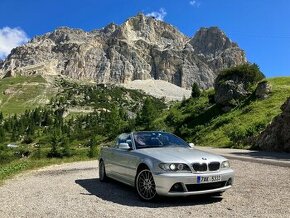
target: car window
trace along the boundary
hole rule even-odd
[[[116,142],[114,147],[118,148],[120,143],[128,143],[131,148],[132,148],[132,140],[130,134],[126,133],[124,133],[120,135],[116,138]]]
[[[149,132],[138,132],[134,133],[134,138],[135,144],[137,149],[143,148],[158,147],[189,147],[189,146],[185,141],[178,137],[172,134],[164,132],[155,132],[151,131]]]

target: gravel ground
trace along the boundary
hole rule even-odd
[[[108,183],[100,183],[97,177],[97,161],[80,162],[49,167],[39,170],[26,173],[6,182],[6,184],[0,187],[0,203],[1,201],[0,214],[0,218],[13,217],[135,217],[211,217],[290,217],[290,168],[232,160],[231,163],[236,173],[235,184],[233,188],[224,193],[222,197],[202,198],[202,197],[172,198],[163,198],[154,203],[147,203],[139,201],[133,189],[119,183],[112,181]]]

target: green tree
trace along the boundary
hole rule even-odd
[[[5,141],[5,131],[3,127],[1,125],[0,127],[0,143]]]
[[[146,130],[150,130],[155,127],[154,126],[153,123],[156,118],[157,118],[158,114],[158,112],[151,98],[147,97],[144,102],[144,104],[141,110],[141,114],[140,112],[137,116],[137,125],[141,126],[142,127]]]
[[[0,124],[1,124],[4,118],[3,114],[0,110]]]
[[[51,136],[50,135],[49,140],[51,145],[51,149],[48,154],[47,156],[51,158],[54,157],[62,157],[62,155],[59,149],[61,142],[62,133],[61,132],[59,129],[54,129]]]
[[[196,98],[200,97],[201,93],[201,91],[197,83],[193,83],[192,88],[191,96],[192,98]]]
[[[62,152],[62,157],[70,157],[72,156],[72,152],[69,145],[70,145],[69,142],[69,138],[67,136],[63,136],[61,140]]]
[[[97,155],[96,149],[97,145],[97,141],[95,137],[94,137],[90,139],[87,145],[89,146],[89,148],[88,157],[93,158],[93,157],[97,157],[98,153]]]
[[[124,120],[123,122],[120,112],[121,113],[123,112],[120,110],[115,106],[113,106],[110,112],[106,112],[105,116],[106,116],[105,122],[105,126],[107,131],[107,135],[112,138],[114,137],[121,132],[122,132],[124,124]]]

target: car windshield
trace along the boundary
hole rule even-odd
[[[189,146],[185,141],[178,137],[172,134],[164,132],[135,132],[137,133],[133,133],[133,136],[136,147],[136,149],[148,148],[159,147],[189,147]]]

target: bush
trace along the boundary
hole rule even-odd
[[[30,144],[34,141],[33,140],[32,136],[28,135],[25,135],[23,139],[22,143],[26,144]]]
[[[94,137],[93,137],[87,142],[86,146],[90,147],[89,148],[88,155],[88,157],[92,158],[100,156],[99,155],[100,149],[98,145],[103,141],[104,141],[105,138],[102,136],[98,135]]]
[[[250,88],[251,85],[255,84],[265,78],[265,76],[260,70],[257,64],[244,64],[238,66],[226,69],[220,72],[215,81],[215,84],[220,84],[228,80],[232,80],[235,82],[243,82],[246,86],[246,88]]]
[[[52,158],[59,158],[68,157],[72,156],[71,150],[69,146],[69,140],[66,135],[61,135],[61,133],[56,131],[55,131],[50,138],[51,149],[47,155],[47,157]]]

